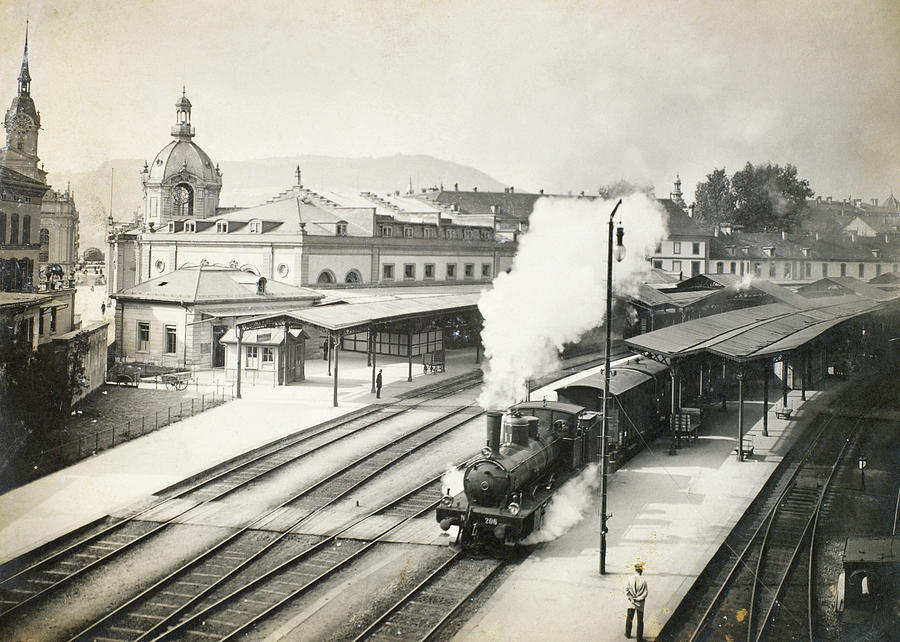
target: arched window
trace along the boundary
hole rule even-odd
[[[9,244],[14,245],[19,243],[19,215],[16,213],[12,213],[10,217],[10,227]]]
[[[27,215],[23,215],[22,222],[22,244],[30,244],[31,240],[31,216],[26,214]]]
[[[49,259],[49,229],[43,228],[39,231],[40,249],[39,260],[46,263]]]
[[[361,283],[362,279],[360,273],[356,270],[350,270],[346,275],[345,279],[345,283]]]
[[[173,190],[172,196],[173,208],[173,217],[186,217],[193,216],[193,207],[194,193],[192,187],[186,183],[179,183]]]
[[[334,274],[329,270],[323,270],[319,275],[317,279],[317,284],[334,284],[336,281]]]

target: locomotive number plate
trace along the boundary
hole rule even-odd
[[[490,525],[498,525],[498,518],[494,517],[485,517],[484,522],[485,524]]]

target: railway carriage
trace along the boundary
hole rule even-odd
[[[659,432],[666,429],[668,425],[671,384],[668,367],[652,360],[639,358],[610,369],[610,388],[611,400],[607,433],[609,459],[618,463],[624,462],[654,439]],[[584,378],[577,382],[556,390],[559,401],[581,405],[590,410],[602,412],[605,377],[601,372]]]

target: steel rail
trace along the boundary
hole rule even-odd
[[[321,428],[312,433],[305,431],[287,443],[276,443],[269,449],[247,461],[240,463],[154,504],[136,514],[115,523],[74,543],[46,558],[19,571],[0,582],[0,588],[4,584],[23,577],[27,573],[32,573],[62,559],[76,549],[97,541],[111,533],[138,521],[140,517],[158,509],[165,505],[259,462],[265,458],[276,457],[285,450],[292,448],[326,433],[338,430],[350,423],[381,413],[380,417],[330,441],[302,453],[295,457],[289,458],[183,510],[145,532],[73,571],[69,574],[31,594],[0,613],[0,619],[93,569],[164,529],[184,514],[206,504],[219,499],[285,466],[382,422],[392,419],[422,405],[416,404],[385,413],[382,406],[373,406],[360,412],[355,412],[347,419],[341,417],[335,424],[333,420],[320,424]],[[471,386],[467,385],[462,388],[436,394],[433,390],[421,396],[431,400],[454,394]],[[454,379],[450,385],[459,385]]]
[[[709,624],[709,618],[730,586],[739,570],[746,567],[745,560],[750,548],[754,545],[773,512],[786,496],[797,477],[802,467],[802,462],[811,452],[836,416],[832,414],[819,430],[810,442],[803,456],[789,476],[784,489],[778,496],[772,507],[753,532],[742,550],[738,554],[735,562],[694,629],[689,638],[690,642],[695,642],[703,631]]]
[[[92,624],[71,639],[78,639],[117,616],[152,592],[182,575],[232,542],[255,526],[261,524],[275,513],[360,464],[372,459],[384,451],[469,408],[471,406],[460,406],[453,411],[426,423],[426,424],[383,445],[376,450],[354,460],[335,472],[316,482],[255,519],[172,572]],[[305,515],[292,523],[273,540],[265,545],[213,583],[191,598],[188,603],[178,607],[176,614],[181,612],[238,572],[286,537],[296,526],[322,511],[327,504]],[[439,437],[474,419],[470,417],[440,433]],[[329,501],[329,505],[335,502],[366,480],[364,479],[335,498]],[[373,475],[381,472],[384,467],[380,467]],[[410,453],[406,452],[398,460]],[[165,621],[170,621],[168,616]]]
[[[440,482],[440,475],[427,481],[411,491],[356,520],[312,547],[286,560],[279,565],[190,616],[153,638],[152,642],[163,640],[183,631],[192,623],[220,606],[259,585],[283,570],[310,556],[334,541],[357,525],[377,514],[394,507],[410,499],[413,495],[426,491],[428,487]],[[319,575],[239,626],[220,640],[226,640],[240,634],[249,627],[253,626],[274,611],[320,583],[373,547],[388,534],[404,525],[413,519],[435,508],[441,502],[439,498],[418,511],[387,528],[357,551],[324,571]]]
[[[428,587],[439,580],[448,570],[462,559],[462,555],[458,552],[439,566],[373,622],[352,641],[357,642],[368,638],[380,628],[390,621],[391,617],[397,613],[408,603]],[[455,602],[439,620],[428,628],[423,634],[416,638],[421,641],[428,640],[454,615],[465,602],[507,564],[500,560],[489,560],[495,566],[464,595]]]
[[[761,640],[771,622],[771,617],[778,599],[784,588],[785,583],[796,560],[797,556],[808,533],[811,534],[810,541],[810,553],[808,579],[808,622],[810,626],[810,641],[812,637],[812,596],[811,583],[812,555],[814,551],[815,528],[824,498],[850,444],[850,439],[847,437],[836,456],[828,476],[824,482],[818,496],[816,505],[812,514],[809,518],[801,536],[797,539],[797,543],[785,567],[778,585],[775,589],[773,597],[763,619],[757,635],[753,638],[747,637],[752,642]],[[866,416],[859,417],[849,432],[854,439],[854,448],[859,437],[859,432]],[[748,621],[748,632],[752,630]]]

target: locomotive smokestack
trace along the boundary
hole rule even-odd
[[[499,456],[499,451],[501,436],[502,412],[498,411],[489,411],[485,414],[487,415],[486,445],[490,448],[492,456]]]

